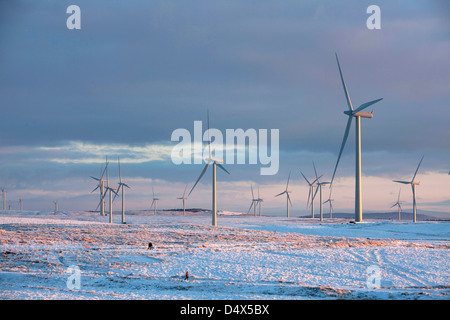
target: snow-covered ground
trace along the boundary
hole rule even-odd
[[[258,217],[228,213],[218,216],[218,227],[211,227],[211,215],[203,213],[183,215],[167,212],[153,216],[153,212],[137,212],[127,215],[127,224],[122,226],[119,214],[113,216],[113,224],[108,223],[109,219],[90,212],[19,212],[9,211],[0,213],[0,299],[277,299],[450,299],[450,222],[406,222],[371,220],[354,224],[345,219],[326,219],[321,224],[317,219],[270,217]],[[188,280],[183,279],[187,270],[190,276]],[[147,249],[150,241],[154,249]]]

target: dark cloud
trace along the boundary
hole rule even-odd
[[[429,169],[444,170],[450,156],[448,122],[450,118],[448,85],[450,81],[448,4],[444,1],[398,1],[378,1],[382,12],[382,29],[373,31],[365,28],[367,3],[356,1],[344,4],[326,1],[194,1],[80,1],[76,2],[82,10],[82,30],[66,29],[66,9],[71,1],[1,1],[0,6],[0,103],[1,107],[0,142],[3,147],[23,147],[30,151],[6,155],[0,170],[1,178],[12,180],[27,176],[35,180],[84,175],[96,168],[94,164],[63,164],[50,161],[52,153],[35,148],[66,145],[78,141],[102,145],[120,144],[134,146],[169,143],[172,130],[180,128],[191,130],[194,120],[206,120],[206,110],[210,109],[212,126],[224,130],[228,128],[280,129],[280,176],[297,167],[309,167],[313,159],[327,172],[332,171],[344,132],[346,104],[334,55],[338,53],[352,100],[355,106],[380,97],[385,99],[374,106],[374,119],[363,119],[363,156],[365,173],[379,175],[397,172],[407,174],[421,155],[425,153]],[[174,165],[151,161],[134,165],[130,170],[131,176],[149,176],[173,181],[194,179],[201,166],[193,166],[184,171]],[[344,153],[339,175],[351,175],[353,171],[354,138],[352,130]],[[259,168],[234,165],[235,175],[223,179],[258,179]],[[67,152],[57,157],[82,158],[87,155]],[[270,182],[281,177],[264,177]]]

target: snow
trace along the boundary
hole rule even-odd
[[[167,213],[133,212],[126,216],[127,224],[122,226],[120,214],[115,214],[111,225],[108,218],[92,212],[26,212],[4,211],[0,216],[0,299],[261,299],[450,299],[449,251],[450,223],[443,221],[422,222],[371,220],[355,224],[346,219],[325,219],[322,223],[318,219],[271,217],[257,217],[229,212],[219,214],[217,227],[211,227],[211,216],[207,213]],[[374,277],[367,272],[370,266],[377,266],[381,272],[375,289],[368,281]],[[71,266],[78,266],[80,272],[80,288],[73,288],[73,275],[68,271]],[[183,278],[187,270],[190,275],[189,280]],[[155,249],[147,250],[150,241]]]

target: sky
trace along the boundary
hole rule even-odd
[[[285,214],[285,198],[274,196],[284,190],[289,173],[293,216],[307,214],[308,187],[300,172],[310,178],[314,177],[313,162],[325,181],[331,179],[346,125],[346,101],[335,58],[337,52],[350,97],[355,106],[379,98],[384,99],[373,106],[374,118],[362,120],[362,177],[364,211],[389,211],[400,190],[405,211],[411,210],[412,194],[410,187],[397,184],[391,180],[410,180],[422,155],[424,159],[416,178],[418,210],[450,213],[450,107],[450,29],[448,1],[245,1],[241,0],[145,1],[44,1],[0,0],[0,185],[7,190],[7,206],[18,209],[18,198],[23,198],[26,210],[51,210],[56,200],[61,210],[94,210],[98,202],[96,183],[90,176],[99,176],[107,156],[110,162],[109,171],[112,186],[118,183],[117,157],[120,157],[122,178],[132,186],[127,195],[127,208],[137,210],[150,208],[153,188],[160,199],[159,208],[177,208],[181,206],[180,198],[187,184],[189,191],[203,169],[203,164],[174,164],[171,155],[176,142],[171,141],[172,132],[181,128],[194,134],[194,121],[203,121],[205,129],[208,109],[210,117],[210,126],[224,133],[228,129],[279,130],[279,171],[272,175],[261,175],[261,164],[224,164],[230,175],[218,170],[218,209],[232,211],[247,211],[251,201],[251,185],[264,198],[263,213],[281,215]],[[333,182],[334,211],[353,212],[354,203],[355,137],[353,126]],[[210,208],[212,171],[208,171],[189,197],[187,207]],[[66,23],[71,14],[65,11],[70,4],[80,7],[80,29],[68,29]],[[381,29],[369,30],[367,7],[379,5]],[[328,198],[330,189],[324,188],[324,199]],[[121,206],[116,199],[116,211]]]

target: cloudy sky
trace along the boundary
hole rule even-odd
[[[110,160],[110,176],[112,185],[118,181],[117,156],[121,157],[123,177],[132,187],[127,198],[129,209],[147,209],[151,203],[152,185],[160,200],[160,208],[175,208],[186,185],[191,187],[204,167],[200,164],[175,165],[170,158],[175,143],[170,140],[175,129],[182,128],[194,133],[194,120],[205,121],[209,109],[211,127],[219,129],[279,129],[279,169],[276,175],[260,175],[261,164],[225,164],[231,175],[218,171],[218,208],[232,211],[247,211],[251,200],[250,185],[259,186],[266,213],[284,215],[285,199],[273,197],[283,190],[290,171],[294,216],[306,214],[307,186],[300,173],[313,177],[313,161],[325,180],[331,178],[346,125],[346,103],[335,58],[337,52],[352,102],[356,106],[379,97],[384,99],[373,106],[374,118],[362,120],[363,206],[364,211],[387,211],[396,199],[400,186],[391,179],[410,180],[421,157],[425,156],[417,177],[421,184],[417,189],[418,209],[450,213],[450,58],[450,6],[448,1],[267,1],[263,0],[123,1],[45,1],[0,0],[0,185],[8,190],[7,202],[17,209],[19,196],[24,199],[24,209],[50,210],[57,199],[62,210],[93,210],[97,206],[98,194],[91,192],[96,182],[89,177],[99,175],[107,155]],[[335,211],[352,212],[354,204],[354,131],[352,127],[336,176],[333,191]],[[210,171],[191,194],[187,207],[210,207]],[[368,5],[377,4],[381,10],[381,30],[369,30],[366,25]],[[66,25],[68,5],[79,5],[81,12],[81,30],[69,30]],[[402,197],[406,211],[411,209],[412,194],[409,186],[402,186]]]

